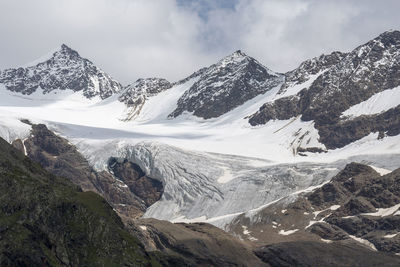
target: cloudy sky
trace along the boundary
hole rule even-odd
[[[53,50],[64,43],[76,50],[83,56],[90,59],[114,77],[126,85],[140,77],[164,77],[172,81],[183,78],[201,67],[209,65],[239,48],[273,70],[283,72],[293,69],[305,59],[336,50],[348,51],[389,29],[400,29],[400,21],[398,13],[400,9],[400,0],[215,0],[0,0],[0,69],[23,65]]]

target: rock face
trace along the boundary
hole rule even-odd
[[[372,168],[362,164],[350,163],[329,182],[314,190],[309,193],[305,193],[295,198],[280,201],[251,216],[242,216],[232,223],[230,228],[234,233],[242,235],[242,226],[246,224],[249,234],[261,243],[265,242],[270,244],[280,242],[305,240],[309,241],[340,242],[350,243],[358,242],[368,248],[394,254],[400,252],[400,236],[398,236],[400,219],[400,191],[399,187],[400,169],[382,176]]]
[[[394,88],[400,85],[400,31],[391,31],[382,34],[376,38],[347,54],[334,53],[328,56],[318,58],[310,62],[303,63],[298,69],[286,74],[287,81],[280,90],[284,90],[294,84],[301,83],[311,75],[320,70],[326,68],[310,86],[293,95],[281,98],[263,105],[258,112],[251,116],[248,122],[252,125],[260,125],[274,119],[283,120],[300,115],[302,120],[307,121],[314,120],[322,141],[328,148],[334,148],[341,147],[365,136],[374,131],[386,132],[390,131],[391,134],[398,134],[398,130],[393,131],[392,128],[399,129],[398,115],[398,109],[387,110],[382,116],[386,118],[385,122],[379,122],[380,117],[370,115],[362,119],[353,118],[349,121],[344,122],[340,115],[351,107],[366,100],[375,94],[385,90]],[[331,139],[332,135],[340,135],[336,138]],[[366,126],[359,124],[365,122]]]
[[[111,172],[103,171],[98,172],[93,169],[85,158],[65,139],[56,135],[48,129],[44,124],[32,125],[31,136],[24,141],[18,140],[12,144],[23,152],[24,148],[26,153],[31,159],[40,163],[48,171],[60,177],[66,178],[86,191],[96,192],[105,198],[118,212],[122,216],[128,218],[136,218],[142,215],[148,207],[160,198],[163,191],[163,187],[161,183],[144,175],[138,166],[131,163],[113,161],[110,168]]]
[[[339,63],[347,54],[339,52],[334,52],[328,55],[322,55],[318,57],[308,60],[304,62],[296,69],[285,74],[285,82],[282,86],[279,92],[280,94],[285,92],[286,89],[292,86],[299,85],[309,80],[312,75],[316,75],[322,72]]]
[[[139,115],[143,106],[148,98],[156,95],[172,87],[172,84],[166,80],[161,78],[149,78],[145,79],[139,79],[134,83],[126,87],[119,97],[119,101],[124,102],[130,109],[127,118],[124,120],[130,120],[134,118]]]
[[[175,111],[170,114],[170,117],[176,117],[180,115],[184,112],[191,112],[196,116],[206,119],[218,117],[239,106],[258,95],[262,94],[275,87],[283,81],[283,76],[279,74],[275,73],[263,66],[256,60],[246,55],[240,51],[236,52],[204,70],[201,74],[198,81],[194,83],[192,87],[184,93],[182,97],[178,100],[178,105]]]
[[[145,175],[138,165],[127,161],[126,159],[121,161],[115,158],[111,158],[109,161],[109,167],[114,176],[124,182],[128,186],[129,190],[144,201],[147,208],[153,204],[161,198],[163,191],[163,186],[161,182],[157,180],[151,178]]]
[[[64,90],[69,89],[75,92],[82,91],[85,97],[90,98],[98,96],[104,99],[121,90],[122,86],[107,74],[97,67],[90,61],[82,57],[74,50],[63,44],[59,50],[53,53],[50,58],[33,66],[26,67],[22,67],[15,69],[6,69],[0,73],[0,83],[4,84],[7,89],[11,91],[29,95],[35,92],[40,88],[42,89],[44,94],[57,90]]]
[[[371,251],[362,247],[348,244],[326,244],[319,242],[302,241],[298,242],[288,242],[271,245],[259,249],[254,253],[271,266],[334,266],[397,266],[400,264],[400,260],[397,256],[392,256],[382,253]]]
[[[173,266],[267,266],[255,256],[250,245],[209,224],[203,223],[186,224],[182,223],[174,224],[169,222],[152,219],[139,219],[136,223],[140,231],[134,233],[145,245],[146,249],[153,251],[160,251],[170,256],[167,263]],[[175,262],[170,260],[175,256]]]
[[[122,221],[104,199],[92,192],[83,192],[69,181],[55,176],[49,173],[15,149],[2,139],[0,141],[0,266],[106,266],[111,264],[117,266],[152,266],[152,261],[139,241],[125,230]]]

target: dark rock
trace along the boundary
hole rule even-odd
[[[153,219],[141,219],[135,223],[147,229],[141,234],[145,235],[141,239],[146,246],[171,255],[180,255],[187,266],[266,266],[253,253],[250,246],[218,228],[214,226],[204,223],[197,223],[187,224],[181,223],[175,224],[165,221],[161,221]]]
[[[202,71],[198,81],[194,83],[192,87],[184,93],[184,94],[178,101],[178,107],[168,116],[175,117],[180,115],[184,112],[193,112],[193,115],[206,119],[218,117],[239,106],[258,95],[265,93],[283,81],[282,76],[267,69],[254,59],[246,55],[240,51],[236,52],[217,63]]]
[[[304,152],[319,153],[327,153],[327,151],[321,148],[317,147],[310,147],[306,148],[300,147],[296,150],[300,153]]]
[[[12,142],[12,146],[18,150],[22,153],[25,153],[25,148],[22,140],[21,139],[17,139]]]
[[[349,238],[347,233],[340,228],[335,225],[331,225],[326,223],[316,223],[311,226],[308,230],[312,233],[313,233],[319,236],[324,239],[329,240],[333,240],[335,241],[347,239]]]
[[[145,202],[147,207],[151,206],[153,204],[161,198],[163,191],[163,186],[161,182],[155,179],[149,177],[142,171],[138,165],[133,163],[126,160],[119,161],[115,158],[111,158],[109,161],[109,167],[112,172],[116,177],[124,182],[134,194],[140,198]]]
[[[336,244],[338,243],[327,244],[319,242],[304,241],[300,242],[289,242],[270,245],[257,250],[256,255],[271,266],[398,266],[400,263],[400,258],[380,252],[374,252],[365,248],[351,244]]]

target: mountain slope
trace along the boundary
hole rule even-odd
[[[398,87],[400,83],[400,31],[392,31],[384,33],[367,43],[358,47],[348,54],[331,54],[336,58],[331,66],[318,76],[309,87],[302,90],[294,95],[287,96],[265,104],[248,120],[251,125],[261,125],[271,120],[286,120],[300,115],[303,121],[314,120],[322,141],[328,148],[335,148],[342,147],[366,136],[372,132],[378,132],[383,136],[387,134],[392,136],[400,133],[399,111],[394,104],[391,109],[383,110],[381,114],[369,114],[363,117],[343,118],[342,114],[355,105],[367,100],[382,91]],[[294,71],[288,74],[289,78],[293,76]]]
[[[193,112],[193,115],[206,119],[218,117],[239,106],[258,95],[265,93],[282,82],[282,75],[275,73],[263,66],[256,60],[246,55],[240,51],[237,51],[204,70],[197,81],[183,95],[178,101],[177,107],[170,115],[170,117],[176,117],[180,115],[184,112]]]
[[[261,248],[256,251],[256,255],[258,256],[272,267],[293,266],[324,266],[328,267],[345,266],[397,266],[400,264],[400,260],[398,257],[377,252],[370,251],[362,247],[351,244],[327,244],[319,242],[303,241],[299,241],[297,242],[289,242],[274,244]]]
[[[130,109],[125,120],[128,121],[137,117],[140,113],[145,103],[149,97],[155,96],[160,93],[172,87],[172,84],[166,80],[161,78],[148,78],[146,79],[139,79],[134,83],[126,87],[123,91],[119,97],[119,101],[124,102]]]
[[[147,251],[165,266],[191,266],[195,265],[220,266],[234,266],[238,264],[244,265],[251,262],[254,267],[263,265],[252,252],[249,245],[213,226],[206,224],[173,224],[169,222],[154,220],[136,220],[137,215],[133,211],[135,205],[140,208],[153,204],[158,198],[152,198],[152,191],[148,184],[148,179],[137,165],[130,162],[113,159],[109,160],[110,172],[97,172],[91,169],[76,150],[62,138],[52,133],[43,125],[32,125],[32,132],[30,137],[23,141],[19,139],[13,142],[14,146],[27,153],[32,159],[39,160],[50,172],[60,175],[86,190],[97,192],[105,197],[108,202],[118,213],[121,217],[128,230],[144,244]],[[101,208],[104,202],[92,204],[94,208]],[[132,195],[137,194],[137,198],[132,198],[127,191]],[[119,264],[111,259],[113,266]],[[27,259],[28,263],[33,264],[32,259]],[[238,250],[242,254],[239,258],[237,254]],[[140,264],[127,263],[128,266]],[[135,200],[146,202],[142,203],[134,202]],[[66,210],[65,216],[70,216]],[[91,266],[96,262],[89,262]],[[123,249],[120,253],[124,253]]]
[[[138,240],[126,232],[120,219],[108,204],[99,196],[91,192],[81,192],[78,188],[67,181],[54,176],[42,169],[38,164],[34,163],[2,139],[0,141],[0,265],[5,266],[59,266],[63,265],[76,266],[80,265],[103,266],[112,264],[116,266],[147,266],[152,265],[152,261]]]
[[[81,91],[86,98],[92,98],[98,95],[102,100],[121,90],[122,86],[107,74],[97,67],[90,61],[82,57],[74,50],[63,44],[60,49],[54,52],[50,57],[42,62],[35,64],[34,66],[22,67],[15,69],[6,69],[0,73],[0,83],[4,84],[8,90],[21,93],[25,95],[29,95],[40,89],[45,94],[57,90],[65,90],[69,89],[75,92]]]
[[[92,168],[84,157],[78,152],[76,148],[65,139],[53,133],[43,124],[31,125],[32,128],[29,136],[23,140],[19,139],[13,141],[13,145],[33,160],[39,163],[48,171],[53,174],[67,179],[79,186],[82,190],[95,192],[105,198],[108,202],[118,213],[121,217],[133,219],[142,216],[148,206],[157,201],[162,193],[162,186],[159,182],[144,175],[140,168],[135,164],[110,158],[108,164],[110,169],[103,171],[97,171]]]

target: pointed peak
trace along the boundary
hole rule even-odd
[[[240,50],[236,50],[233,54],[234,55],[247,56],[245,53]]]
[[[65,44],[62,44],[60,49],[57,52],[56,50],[56,54],[58,52],[69,54],[76,56],[79,56],[79,53],[75,50],[71,48]]]
[[[230,54],[221,60],[220,63],[224,64],[224,65],[228,63],[235,62],[241,62],[246,59],[250,58],[249,56],[244,53],[240,50],[236,50],[236,51],[231,54]]]
[[[241,50],[236,50],[236,51],[229,55],[228,57],[238,57],[246,58],[250,57]]]
[[[72,50],[70,47],[65,44],[62,44],[61,46],[61,50]]]

